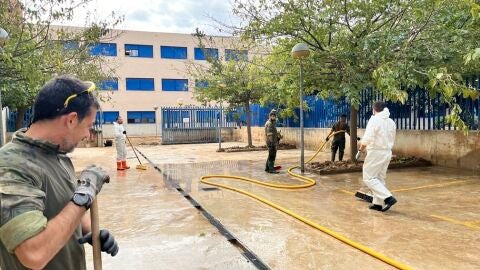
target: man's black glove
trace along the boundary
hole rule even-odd
[[[126,134],[126,131],[123,131],[123,134]]]
[[[326,141],[329,141],[330,137],[327,136]]]
[[[111,254],[112,257],[116,255],[118,253],[119,249],[118,243],[115,240],[113,236],[108,230],[102,229],[100,231],[101,251],[108,253],[106,254]],[[88,243],[92,246],[92,235],[93,234],[89,233],[78,239],[79,244],[83,244]]]

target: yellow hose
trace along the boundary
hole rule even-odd
[[[303,182],[303,184],[293,185],[288,185],[277,183],[268,183],[245,177],[226,175],[210,175],[202,176],[200,182],[205,184],[222,188],[237,192],[252,198],[285,213],[298,220],[337,239],[371,256],[399,269],[411,269],[411,267],[388,257],[370,248],[352,240],[334,231],[320,225],[306,218],[301,216],[290,210],[267,199],[249,192],[248,191],[223,184],[212,182],[206,179],[227,179],[238,180],[252,183],[271,188],[290,189],[298,189],[310,187],[316,184],[315,180],[292,171],[300,166],[292,166],[287,171],[290,176],[294,177]],[[309,163],[321,152],[327,141],[324,141],[323,143],[317,151],[306,163]],[[330,135],[328,138],[338,133],[344,132],[346,131],[339,131]]]

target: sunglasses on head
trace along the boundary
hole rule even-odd
[[[57,110],[62,110],[66,109],[71,101],[75,98],[80,96],[84,94],[90,94],[94,91],[96,87],[94,83],[92,82],[86,82],[90,84],[90,87],[83,91],[79,93],[73,94],[67,97],[64,103],[64,107]]]

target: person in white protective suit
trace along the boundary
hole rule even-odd
[[[123,170],[128,169],[131,167],[127,166],[126,159],[127,152],[126,147],[126,132],[123,126],[123,120],[121,116],[120,115],[115,123],[114,121],[114,128],[115,142],[117,154],[117,170]]]
[[[360,151],[368,151],[363,166],[363,181],[371,191],[373,196],[373,200],[370,209],[384,212],[394,205],[397,201],[386,187],[385,183],[387,170],[392,156],[392,148],[394,144],[396,129],[396,125],[394,121],[389,118],[390,113],[384,102],[375,102],[373,106],[373,114],[368,123],[363,137],[361,141]]]

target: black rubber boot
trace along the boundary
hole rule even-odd
[[[278,174],[279,172],[275,170],[274,166],[274,162],[271,162],[271,160],[268,164],[268,170],[269,168],[268,172],[274,174]]]
[[[339,152],[339,161],[343,161],[344,152]]]
[[[381,205],[373,204],[369,206],[369,209],[379,211],[383,211],[382,208],[382,206]]]
[[[355,194],[355,197],[359,198],[367,202],[372,203],[373,201],[373,197],[367,194],[357,191]]]
[[[335,162],[335,159],[336,153],[332,151],[331,157],[331,161],[334,162]]]
[[[390,209],[393,205],[397,203],[397,200],[392,196],[389,197],[384,200],[385,204],[385,205],[381,211],[384,212],[385,212]]]

